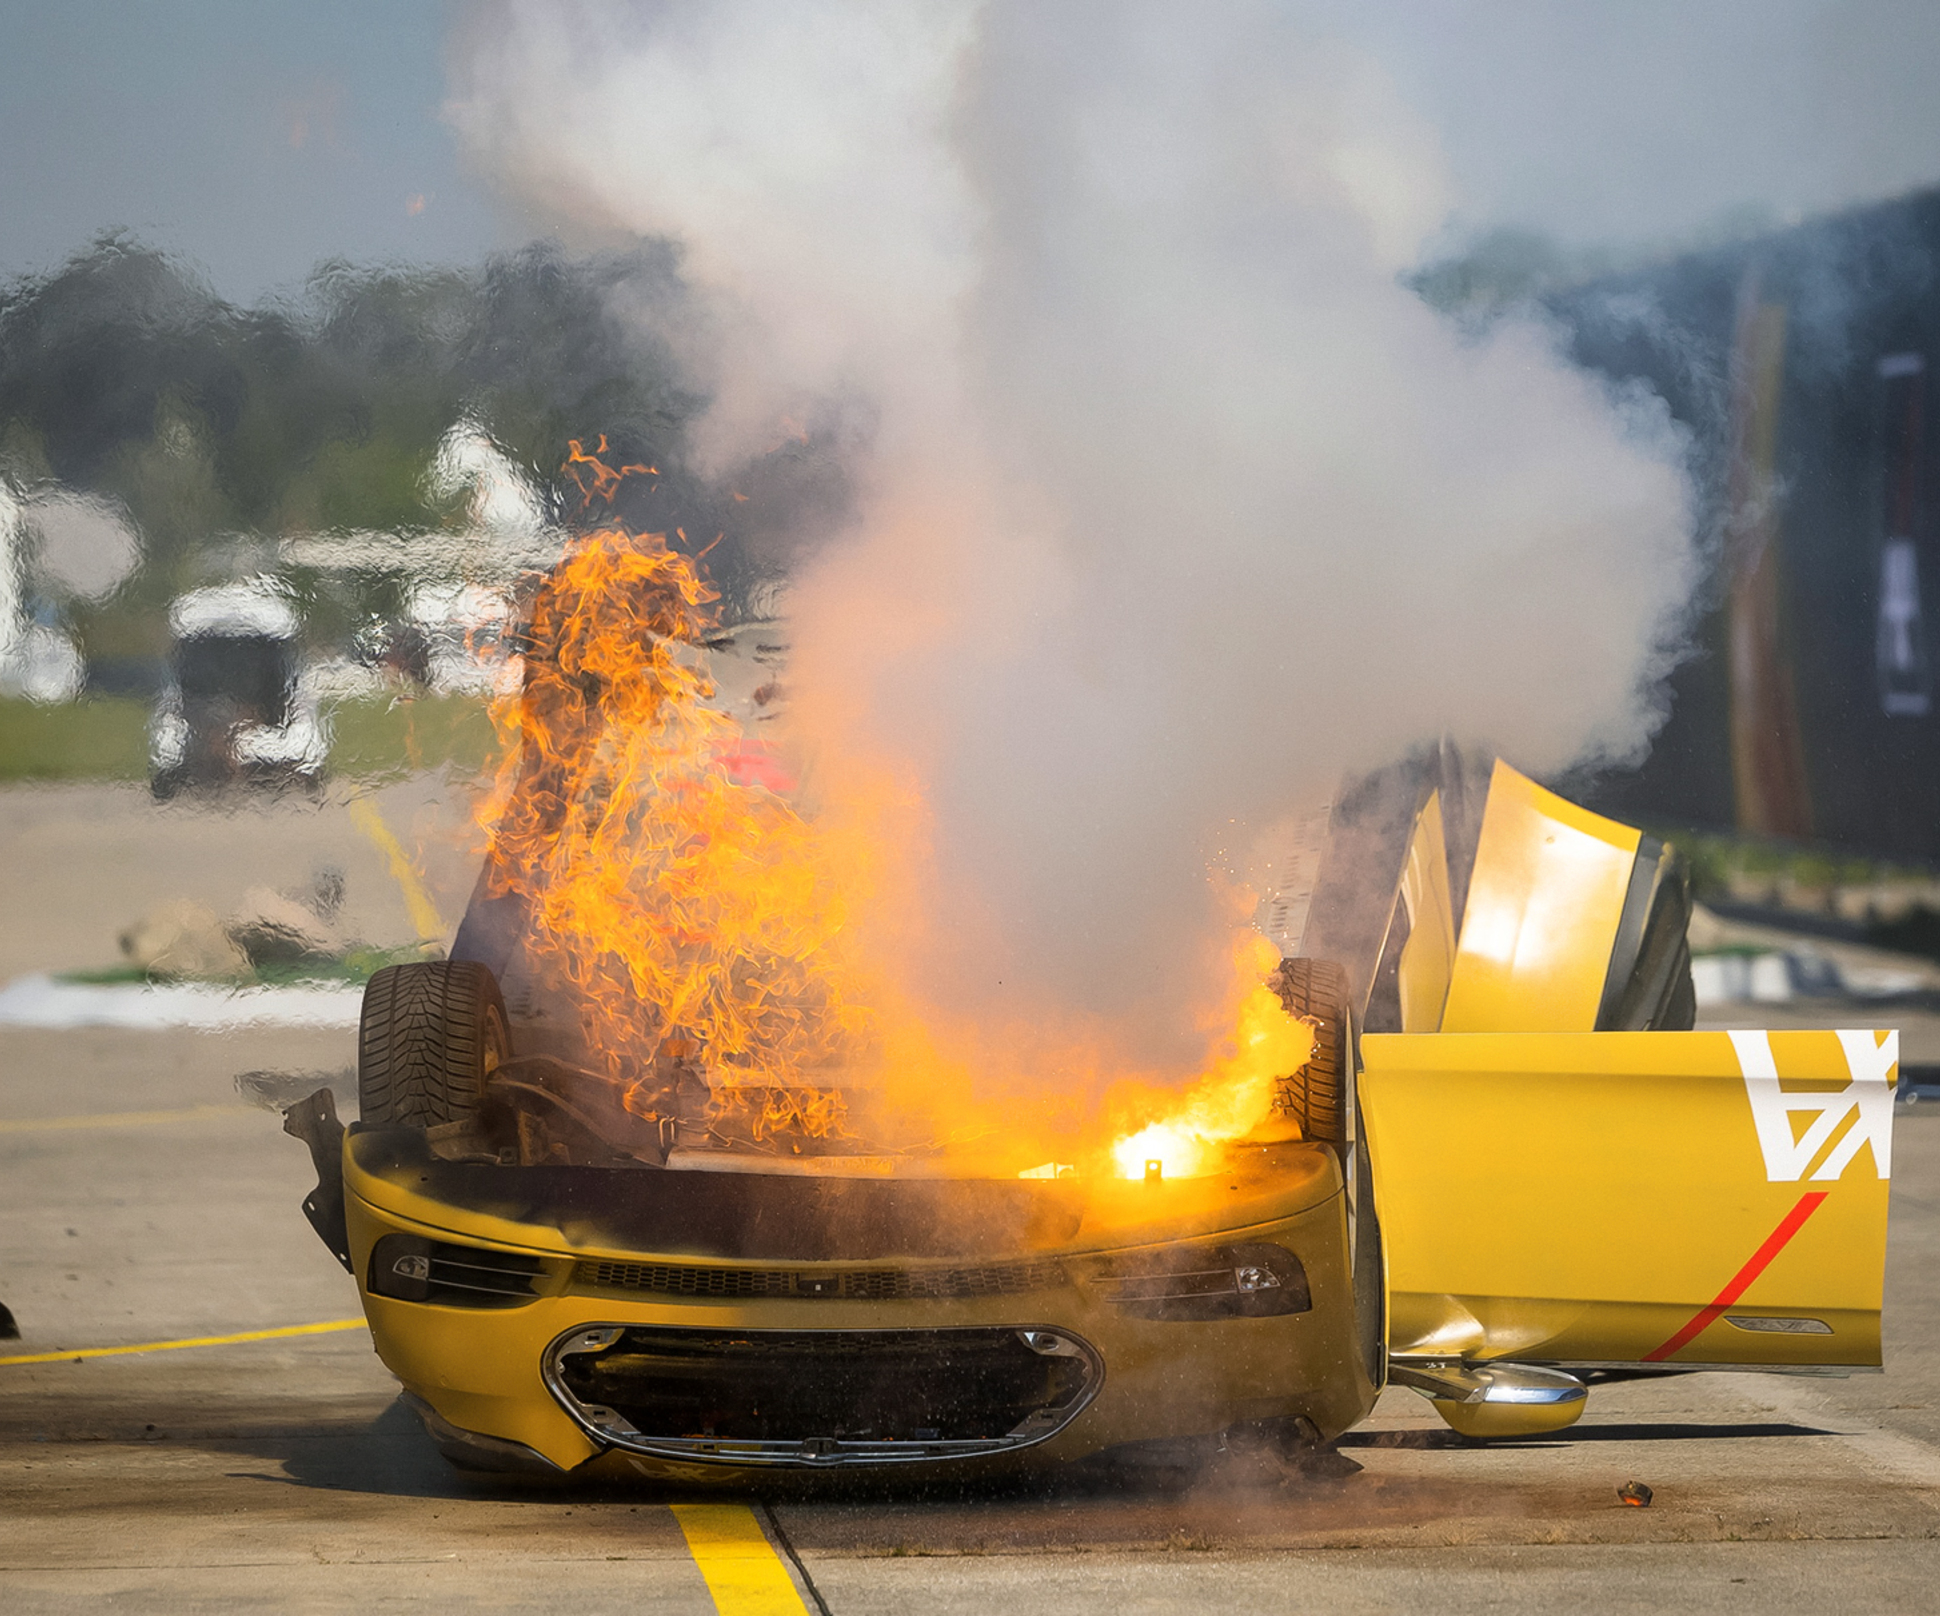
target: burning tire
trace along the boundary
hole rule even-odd
[[[510,1053],[506,1016],[497,982],[486,965],[447,961],[395,965],[375,972],[366,986],[360,1020],[359,1061],[360,1116],[366,1122],[426,1128],[475,1116],[487,1078]]]
[[[1290,1015],[1310,1019],[1315,1025],[1314,1049],[1304,1068],[1288,1081],[1292,1112],[1305,1137],[1345,1147],[1349,1140],[1349,1090],[1352,1052],[1350,998],[1346,972],[1341,965],[1325,960],[1290,958],[1282,962],[1275,986]]]

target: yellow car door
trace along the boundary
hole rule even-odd
[[[1369,1021],[1390,1030],[1362,1034],[1359,1091],[1388,1270],[1390,1353],[1405,1362],[1808,1366],[1877,1365],[1898,1035],[1871,1029],[1768,1033],[1601,1029],[1690,1025],[1690,1003],[1668,990],[1683,967],[1682,906],[1662,909],[1668,850],[1635,830],[1566,802],[1498,760],[1494,767],[1453,950],[1441,806],[1430,795],[1412,830]]]
[[[1514,1358],[1561,1364],[1809,1366],[1877,1365],[1898,1035],[1864,1029],[1817,1032],[1448,1033],[1364,1035],[1360,1092],[1390,1288],[1390,1350],[1394,1355],[1474,1361]]]

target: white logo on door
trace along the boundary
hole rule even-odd
[[[1738,1057],[1769,1182],[1798,1182],[1849,1115],[1855,1119],[1811,1178],[1814,1182],[1840,1179],[1863,1145],[1869,1145],[1878,1178],[1889,1178],[1893,1092],[1888,1080],[1898,1060],[1897,1032],[1888,1031],[1883,1043],[1875,1043],[1871,1030],[1837,1031],[1851,1077],[1846,1087],[1833,1093],[1787,1093],[1782,1090],[1768,1034],[1762,1031],[1734,1031],[1729,1034]],[[1793,1114],[1818,1113],[1797,1138],[1793,1137]]]

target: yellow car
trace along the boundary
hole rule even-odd
[[[305,1211],[360,1285],[376,1346],[446,1456],[466,1468],[736,1479],[765,1471],[1056,1465],[1097,1455],[1172,1466],[1239,1448],[1297,1463],[1363,1419],[1389,1381],[1421,1390],[1459,1432],[1481,1437],[1554,1429],[1576,1418],[1594,1379],[1722,1366],[1818,1372],[1877,1364],[1896,1045],[1892,1032],[1695,1033],[1682,879],[1663,844],[1568,803],[1498,762],[1482,793],[1427,777],[1387,842],[1389,902],[1330,932],[1352,958],[1289,958],[1277,978],[1283,999],[1320,1029],[1309,1065],[1282,1085],[1276,1125],[1232,1146],[1216,1174],[1191,1178],[965,1177],[923,1163],[766,1152],[670,1130],[620,1151],[598,1107],[563,1084],[559,1035],[514,989],[517,919],[475,904],[449,962],[390,967],[368,985],[360,1051],[361,1121],[339,1129],[326,1090],[288,1116],[320,1168]],[[1332,855],[1365,870],[1375,835],[1340,818]]]

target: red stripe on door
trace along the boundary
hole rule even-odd
[[[1702,1309],[1664,1344],[1643,1355],[1643,1362],[1657,1362],[1668,1358],[1686,1346],[1712,1324],[1730,1307],[1734,1305],[1796,1234],[1830,1192],[1816,1191],[1805,1194],[1711,1304]]]

